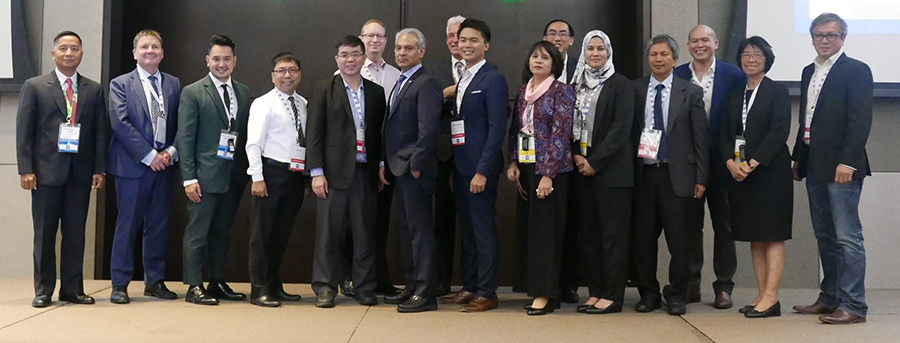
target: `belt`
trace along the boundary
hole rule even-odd
[[[655,162],[657,163],[650,164],[646,164],[643,166],[647,166],[657,168],[664,168],[668,167],[669,162]]]
[[[291,170],[290,165],[289,163],[280,162],[276,160],[270,158],[266,158],[268,164],[272,165],[278,168],[288,170],[293,172],[297,172],[299,173],[300,171]]]
[[[355,169],[358,170],[366,169],[367,167],[367,163],[363,163],[357,162],[355,165]]]

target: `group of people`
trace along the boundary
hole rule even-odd
[[[486,57],[492,34],[486,22],[456,16],[447,20],[446,41],[451,57],[425,67],[426,37],[414,27],[401,30],[394,37],[395,68],[382,58],[388,38],[383,22],[368,20],[358,36],[347,35],[335,44],[336,74],[318,83],[310,99],[296,93],[302,74],[297,55],[283,51],[272,58],[272,90],[252,101],[247,87],[231,78],[237,59],[234,42],[225,35],[212,36],[206,58],[209,74],[182,89],[179,79],[158,69],[163,56],[162,37],[152,29],[139,32],[133,40],[136,69],[110,81],[108,104],[101,86],[75,72],[82,57],[80,36],[67,30],[54,38],[54,72],[28,80],[21,93],[17,123],[17,149],[22,188],[31,190],[35,237],[35,307],[49,307],[56,280],[54,243],[58,226],[62,232],[60,301],[93,304],[82,285],[84,230],[90,192],[103,186],[106,172],[115,176],[118,213],[111,259],[112,303],[129,303],[128,285],[133,276],[136,239],[143,239],[144,295],[165,299],[178,297],[163,282],[174,164],[179,161],[189,217],[183,241],[185,301],[205,305],[248,297],[231,289],[222,277],[229,235],[242,194],[250,182],[253,198],[249,247],[250,303],[270,308],[301,298],[284,290],[279,274],[286,245],[306,193],[313,191],[316,203],[315,248],[311,283],[317,307],[333,307],[339,291],[365,305],[377,305],[379,293],[401,313],[437,310],[437,303],[458,304],[464,313],[497,309],[499,250],[495,206],[501,174],[516,185],[516,288],[534,298],[525,308],[528,315],[544,315],[560,308],[560,302],[577,302],[578,274],[584,274],[589,297],[576,311],[590,314],[621,313],[628,280],[639,289],[638,313],[655,311],[665,299],[669,315],[685,314],[687,303],[699,301],[705,200],[714,228],[715,308],[731,309],[736,241],[750,241],[758,297],[739,310],[750,318],[780,316],[779,290],[785,261],[785,241],[791,238],[794,180],[806,179],[811,213],[824,273],[820,296],[812,306],[794,306],[796,312],[820,315],[820,321],[838,324],[864,322],[867,309],[864,293],[865,255],[857,209],[863,178],[870,173],[864,148],[871,125],[873,80],[869,67],[841,52],[848,26],[839,16],[826,12],[813,21],[809,31],[818,57],[802,71],[799,133],[791,155],[786,143],[792,126],[788,88],[765,77],[776,59],[772,47],[760,36],[741,40],[735,66],[714,57],[719,44],[714,29],[701,24],[689,32],[687,46],[693,61],[678,67],[679,43],[666,33],[653,37],[645,48],[651,75],[632,81],[615,70],[611,38],[598,29],[585,33],[576,59],[566,53],[576,42],[573,27],[563,20],[552,20],[529,50],[522,83],[510,110],[506,77]],[[395,203],[406,288],[396,289],[388,280],[384,246],[392,199]],[[463,288],[450,293],[456,221],[461,229]],[[670,255],[668,286],[657,281],[658,239],[663,230]],[[107,140],[105,119],[113,129]],[[509,159],[503,161],[504,139]]]

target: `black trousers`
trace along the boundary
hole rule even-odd
[[[665,298],[670,302],[684,302],[684,296],[687,290],[688,274],[688,247],[687,230],[691,222],[696,199],[689,197],[680,197],[675,194],[671,181],[669,168],[665,165],[658,167],[644,165],[636,196],[636,222],[632,249],[635,260],[637,278],[636,282],[642,299],[660,299],[660,286],[657,277],[658,238],[664,229],[667,244],[671,257],[669,267],[669,279],[670,285],[665,288]]]
[[[599,186],[598,176],[587,177],[577,172],[572,172],[572,190],[577,190],[575,195],[577,211],[578,234],[583,268],[590,296],[619,302],[623,302],[628,266],[628,249],[631,224],[633,188],[612,188]]]
[[[517,207],[528,212],[522,216],[527,217],[526,221],[516,223],[527,228],[527,294],[532,297],[541,297],[558,298],[560,294],[560,274],[563,251],[563,238],[566,228],[569,193],[569,173],[557,174],[553,180],[553,190],[550,195],[541,199],[537,197],[536,191],[543,175],[535,175],[535,164],[519,164],[520,174],[520,183],[523,189],[527,194],[527,200],[520,196],[517,200]]]
[[[374,223],[374,228],[375,250],[374,255],[375,261],[377,288],[393,287],[386,254],[386,248],[390,225],[390,220],[393,208],[393,202],[394,184],[389,185],[385,185],[381,192],[378,192],[376,196],[376,209]],[[354,254],[353,250],[354,244],[353,242],[352,231],[347,228],[347,234],[344,243],[344,250],[345,268],[349,277]]]
[[[714,292],[726,291],[730,294],[734,287],[733,277],[737,268],[735,244],[731,231],[730,216],[730,207],[728,199],[726,180],[722,180],[722,175],[712,168],[704,198],[697,201],[694,221],[688,233],[690,246],[689,265],[689,291],[699,291],[701,282],[701,271],[704,263],[703,234],[705,212],[703,202],[707,202],[714,231],[713,266],[716,278],[713,284]]]
[[[67,179],[61,187],[38,184],[37,189],[31,191],[32,199],[32,214],[34,234],[34,251],[33,249],[35,295],[45,295],[52,296],[56,285],[57,274],[56,261],[56,244],[57,230],[60,229],[62,237],[60,251],[60,295],[72,295],[84,293],[83,280],[83,269],[85,234],[85,225],[90,202],[91,180],[80,182],[74,180],[74,174],[71,169]],[[37,181],[42,180],[38,174]]]
[[[269,287],[280,289],[281,283],[279,273],[287,244],[294,227],[295,220],[301,208],[305,189],[309,179],[300,172],[289,171],[288,164],[278,162],[264,158],[262,171],[268,194],[267,197],[253,197],[251,225],[249,241],[249,270],[251,285],[256,286],[268,286],[262,288],[262,293],[254,296],[268,295]]]
[[[452,281],[454,266],[453,266],[456,237],[456,208],[455,201],[452,190],[452,177],[454,166],[454,162],[451,156],[450,160],[439,162],[436,186],[434,196],[434,220],[435,238],[437,251],[436,268],[436,279],[439,284],[450,285]]]
[[[403,262],[406,285],[406,290],[424,298],[431,298],[435,296],[435,254],[436,248],[434,234],[434,224],[432,214],[432,199],[434,191],[435,177],[422,175],[417,180],[408,171],[406,174],[396,177],[394,181],[398,211],[397,216],[401,250],[403,251]]]

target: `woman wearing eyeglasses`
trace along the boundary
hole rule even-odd
[[[730,95],[726,108],[720,146],[721,156],[733,156],[725,162],[733,178],[728,184],[732,235],[736,241],[751,242],[752,259],[758,285],[758,297],[739,311],[749,318],[780,316],[781,308],[778,297],[785,261],[785,241],[791,239],[793,199],[791,160],[786,143],[791,126],[791,105],[787,88],[764,76],[771,68],[775,58],[770,45],[761,37],[755,36],[743,40],[739,45],[738,60],[748,79],[747,87]]]
[[[527,232],[527,275],[528,295],[534,297],[532,304],[526,307],[528,315],[543,315],[559,308],[559,276],[563,235],[566,225],[567,196],[569,172],[574,169],[571,157],[570,144],[575,97],[572,88],[556,79],[563,71],[562,55],[552,43],[542,41],[532,45],[527,63],[533,77],[518,89],[516,110],[513,115],[509,138],[510,163],[507,173],[508,180],[518,183],[520,198],[517,203],[518,225],[527,227],[519,232]]]

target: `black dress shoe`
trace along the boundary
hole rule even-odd
[[[51,296],[47,295],[39,295],[34,298],[34,299],[31,305],[36,308],[44,308],[49,306],[52,304],[52,300]]]
[[[394,285],[378,285],[375,290],[376,295],[381,295],[388,296],[395,295],[401,292],[402,290],[393,286]]]
[[[189,288],[185,296],[185,301],[188,302],[200,305],[219,305],[219,300],[214,297],[201,286],[203,285],[193,285],[189,287]]]
[[[754,308],[749,309],[744,315],[745,317],[750,318],[764,318],[776,316],[781,316],[781,309],[780,300],[767,309],[762,311],[759,311]]]
[[[669,301],[667,305],[668,305],[668,314],[673,315],[682,315],[686,313],[686,307],[685,303],[681,302],[677,302]]]
[[[750,310],[756,307],[754,306],[756,305],[745,305],[745,306],[739,309],[738,312],[744,314],[742,313],[746,313]]]
[[[355,297],[355,290],[352,281],[348,280],[346,280],[339,284],[340,292],[343,296],[350,297]]]
[[[581,300],[577,292],[577,289],[562,289],[560,294],[559,301],[563,302],[564,303],[577,303]]]
[[[273,300],[288,301],[297,302],[295,301],[300,301],[302,297],[299,295],[287,293],[288,292],[284,291],[283,284],[279,281],[277,282],[273,282],[268,285],[268,294]]]
[[[177,297],[176,293],[173,292],[168,289],[163,281],[158,281],[152,285],[146,286],[143,294],[146,296],[155,297],[161,299],[176,299]]]
[[[326,290],[319,293],[317,295],[315,306],[319,308],[332,308],[335,306],[334,297],[334,293],[330,291]]]
[[[223,281],[210,281],[208,285],[208,293],[212,296],[218,299],[224,300],[237,301],[244,300],[247,298],[246,294],[235,292]]]
[[[401,304],[411,299],[413,295],[413,293],[404,289],[404,290],[397,294],[389,296],[384,296],[384,302],[387,304]]]
[[[434,311],[438,309],[436,298],[425,298],[417,295],[413,295],[406,301],[398,305],[397,311],[400,313],[413,313],[429,311]]]
[[[532,307],[525,312],[529,316],[533,316],[544,315],[549,313],[553,313],[555,310],[560,308],[560,301],[556,299],[549,299],[546,305],[542,308],[536,308]]]
[[[444,283],[442,282],[437,285],[435,289],[435,293],[436,297],[440,297],[451,293],[451,288],[449,283]]]
[[[373,291],[358,291],[356,297],[357,300],[360,305],[369,306],[373,306],[378,304],[376,293]]]
[[[59,300],[71,303],[78,304],[94,304],[96,300],[92,297],[81,293],[82,294],[59,295]]]
[[[268,295],[262,295],[257,297],[251,297],[250,303],[257,306],[266,307],[272,307],[272,308],[281,306],[281,303],[272,296]]]
[[[636,311],[643,313],[651,312],[657,309],[661,308],[661,302],[658,298],[654,300],[642,298],[636,305]]]
[[[583,313],[590,314],[601,314],[618,313],[622,311],[623,307],[623,302],[614,302],[608,306],[604,308],[598,308],[595,306],[591,306],[586,309]]]
[[[113,286],[110,297],[110,302],[116,304],[126,304],[130,303],[130,298],[128,295],[126,286]]]

